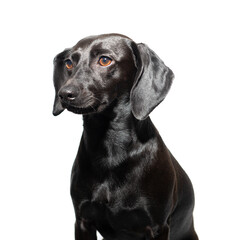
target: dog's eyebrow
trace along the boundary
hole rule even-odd
[[[109,49],[97,48],[96,49],[92,49],[91,54],[95,56],[106,54],[112,54],[113,52],[113,51]]]
[[[72,57],[73,61],[78,62],[80,58],[81,55],[78,53],[76,52],[72,54]]]

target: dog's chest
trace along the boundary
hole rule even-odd
[[[134,186],[128,186],[120,187],[116,189],[112,190],[107,183],[97,185],[94,190],[92,195],[92,199],[84,200],[80,205],[80,214],[81,218],[94,223],[98,230],[104,235],[104,232],[110,233],[114,233],[125,230],[126,231],[133,231],[142,234],[147,227],[152,225],[151,221],[147,207],[146,199],[142,196],[140,197],[137,190]]]

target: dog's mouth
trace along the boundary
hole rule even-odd
[[[64,103],[63,101],[62,104],[63,108],[67,109],[67,110],[72,112],[76,114],[84,114],[97,113],[99,109],[101,109],[103,105],[106,105],[104,104],[105,103],[96,105],[90,106],[92,105],[85,107],[80,107]]]
[[[97,110],[98,106],[91,106],[84,108],[74,106],[65,104],[62,104],[64,108],[68,109],[67,110],[72,112],[76,114],[87,114],[97,112]]]

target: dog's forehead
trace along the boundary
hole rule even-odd
[[[117,34],[103,34],[105,35],[92,36],[85,38],[81,40],[73,47],[73,51],[85,51],[102,50],[100,49],[108,50],[108,49],[115,52],[119,54],[122,50],[126,51],[126,50],[130,45],[131,39],[123,35]]]

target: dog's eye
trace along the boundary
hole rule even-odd
[[[111,64],[112,60],[110,58],[106,57],[105,58],[104,56],[100,58],[98,63],[102,66],[109,66]]]
[[[72,69],[73,68],[73,64],[71,60],[69,60],[69,59],[65,61],[65,65],[67,69]]]

